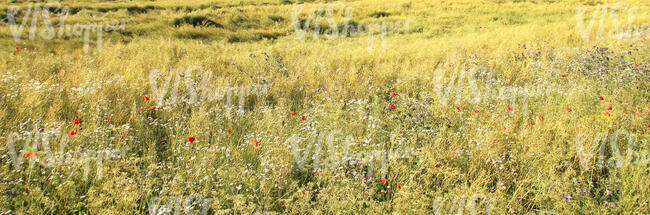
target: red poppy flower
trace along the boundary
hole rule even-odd
[[[531,120],[530,125],[531,128],[534,124]]]
[[[605,112],[605,115],[609,117],[610,116],[611,116],[609,112]]]
[[[570,34],[570,38],[572,38],[572,34]]]
[[[293,112],[289,113],[293,116],[295,115],[295,112]]]
[[[121,39],[120,42],[125,42],[125,40],[123,39]]]
[[[516,120],[515,123],[516,124],[520,123],[520,121],[518,120]]]
[[[633,47],[632,43],[631,45],[630,43],[629,47]]]
[[[480,111],[478,110],[474,110],[474,112],[478,114]]]
[[[506,126],[503,126],[502,129],[505,130],[507,129]]]
[[[437,167],[435,168],[439,167],[439,164],[435,164],[434,167]]]
[[[460,107],[456,106],[455,108],[458,110],[460,110]]]
[[[490,166],[493,165],[493,164],[490,160],[488,163]]]
[[[507,109],[508,111],[512,111],[514,109],[510,106],[508,106]]]
[[[152,107],[149,109],[154,110],[157,108],[155,106],[150,106]]]
[[[603,101],[601,100],[603,100],[605,99],[601,96],[600,95],[599,100]]]
[[[566,109],[568,112],[572,112],[572,109],[571,108],[567,108]]]
[[[396,106],[392,105],[390,106],[390,110],[392,110],[396,108],[394,107]]]
[[[141,109],[140,107],[139,112],[142,113],[143,111],[142,107]]]
[[[35,153],[31,151],[27,153],[23,156],[26,158],[28,158],[35,155]]]
[[[267,136],[270,132],[270,130],[267,130],[266,132]]]
[[[391,97],[395,97],[399,94],[395,93],[394,93],[391,95]]]
[[[73,122],[75,124],[79,124],[82,122],[78,119],[74,119]]]
[[[613,107],[609,106],[608,105],[607,110],[612,110],[612,108]]]
[[[17,51],[20,49],[17,45],[15,48],[14,46],[14,50]]]
[[[110,118],[107,116],[103,119],[108,120]]]
[[[195,141],[195,138],[191,136],[187,138],[187,141],[190,142],[190,143]]]
[[[256,148],[259,144],[259,143],[256,139],[254,139],[253,138],[252,143]]]
[[[151,99],[149,97],[145,96],[144,97],[144,101],[148,101]]]
[[[381,182],[383,182],[381,183],[385,185],[387,183],[387,179],[383,178],[380,179]]]
[[[231,129],[230,130],[229,128],[225,130],[229,133],[231,132]]]
[[[75,135],[77,132],[75,130],[71,130],[69,133],[70,136]]]
[[[305,115],[301,116],[301,120],[305,120],[307,118],[304,116]]]
[[[540,122],[541,121],[545,120],[544,119],[544,118],[541,114],[539,117]]]
[[[398,183],[397,186],[398,189],[401,189],[402,188],[402,184],[400,183]]]
[[[564,74],[560,76],[565,77],[567,76]]]

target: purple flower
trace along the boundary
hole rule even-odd
[[[570,194],[567,194],[567,196],[563,197],[562,201],[565,201],[573,199],[572,198]]]
[[[610,196],[611,194],[611,193],[607,188],[606,192],[606,196]]]

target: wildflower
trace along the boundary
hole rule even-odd
[[[229,133],[231,133],[231,129],[229,128],[225,130]]]
[[[150,106],[152,107],[149,109],[154,110],[157,108],[155,106]]]
[[[612,110],[612,108],[613,107],[609,106],[608,105],[607,110]]]
[[[474,110],[474,112],[478,114],[480,111],[478,110]]]
[[[295,112],[293,112],[289,113],[293,116],[295,115]]]
[[[541,121],[545,120],[544,119],[544,118],[541,114],[539,117],[540,122]]]
[[[149,97],[145,96],[144,97],[144,101],[148,101],[151,99]]]
[[[457,109],[455,110],[460,110],[460,107],[458,106],[454,107]]]
[[[35,155],[35,153],[31,151],[27,153],[23,156],[26,158],[28,158],[34,155]]]
[[[401,189],[402,188],[402,184],[400,183],[398,183],[397,186],[398,189]]]
[[[604,100],[603,96],[601,96],[600,95],[599,100],[603,101],[601,100]]]
[[[108,120],[110,118],[107,116],[103,119]]]
[[[606,196],[610,196],[611,194],[611,190],[610,192],[607,188],[606,191]]]
[[[605,112],[605,115],[609,117],[610,116],[611,116],[609,112]]]
[[[259,144],[259,143],[256,139],[254,139],[253,138],[252,143],[256,148]]]
[[[566,77],[566,75],[564,74],[562,75],[560,76],[562,77]]]
[[[435,164],[434,167],[437,167],[435,168],[439,167],[439,164]]]
[[[385,185],[387,183],[387,179],[383,178],[380,179],[381,182],[383,182],[381,183]]]
[[[572,109],[571,108],[567,108],[566,109],[568,112],[572,112]]]
[[[572,34],[570,34],[570,38],[572,38]]]
[[[19,51],[20,48],[17,46],[15,47],[14,48],[15,51]]]
[[[395,93],[394,93],[391,95],[391,97],[395,97],[399,94]]]
[[[75,124],[79,124],[82,122],[78,119],[74,119],[73,122]]]
[[[267,130],[266,132],[267,136],[270,132],[270,130]]]
[[[307,118],[304,116],[305,115],[301,116],[301,120],[305,120]]]
[[[71,130],[69,133],[70,136],[72,136],[76,134],[77,133],[76,130]]]
[[[187,139],[188,143],[189,141],[190,143],[195,141],[195,138],[191,136],[190,135]]]
[[[392,110],[396,108],[394,107],[396,106],[392,105],[390,106],[390,110]]]
[[[121,39],[120,42],[125,42],[125,40],[123,39]]]
[[[507,109],[508,111],[512,111],[513,110],[512,106],[508,106]]]

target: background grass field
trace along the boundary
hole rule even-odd
[[[10,1],[0,5],[0,138],[1,212],[21,214],[147,214],[155,208],[221,214],[283,213],[296,214],[426,214],[440,212],[511,214],[650,214],[650,167],[648,163],[650,120],[650,52],[647,37],[650,2],[638,0],[625,2],[637,12],[630,15],[624,7],[613,8],[617,1],[587,1],[363,0],[339,2],[352,10],[351,23],[385,23],[409,20],[409,26],[382,34],[313,39],[311,29],[304,40],[297,39],[291,10],[298,4],[305,8],[297,19],[304,23],[312,6],[327,5],[335,1],[254,0],[246,1],[160,1],[60,1],[71,10],[64,24],[128,20],[122,30],[89,34],[87,51],[83,51],[84,36],[64,36],[45,39],[38,35],[47,25],[39,19],[35,38],[30,40],[31,19],[16,41],[9,25],[7,7],[16,6],[24,12],[34,2]],[[588,24],[596,9],[608,4],[608,14],[617,10],[618,18],[607,17],[586,33],[577,26],[576,9],[582,5],[586,10],[583,21]],[[639,35],[616,39],[606,34],[618,26],[641,29]],[[324,139],[335,130],[345,133],[330,147],[312,140]],[[179,78],[169,67],[186,69],[195,66],[201,67]],[[304,167],[300,169],[301,151],[311,145],[314,149],[306,153]],[[150,79],[153,70],[161,70],[155,87]],[[473,208],[468,198],[485,195]],[[193,102],[191,94],[210,93]],[[339,11],[334,17],[339,25],[344,17]],[[56,27],[60,14],[50,14]],[[246,89],[239,109],[240,89]],[[160,88],[168,77],[173,85]],[[42,165],[56,158],[63,162]],[[23,13],[18,13],[16,23],[24,19]],[[162,89],[166,98],[152,92]],[[597,37],[601,25],[606,35]],[[96,155],[101,149],[111,155]],[[322,29],[331,27],[324,19]]]

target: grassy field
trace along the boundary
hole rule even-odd
[[[377,0],[325,1],[285,0],[86,1],[32,2],[10,0],[0,5],[0,188],[0,214],[388,214],[650,214],[650,145],[650,74],[649,1],[459,0]]]

